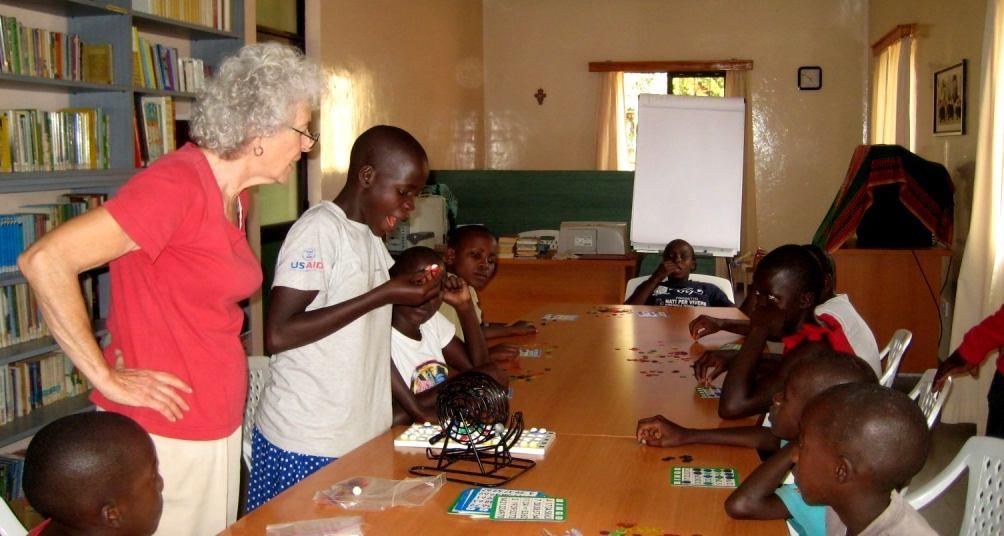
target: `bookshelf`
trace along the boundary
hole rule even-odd
[[[16,212],[16,202],[5,203],[3,198],[9,194],[51,196],[69,192],[98,192],[111,193],[138,171],[134,164],[133,137],[133,116],[137,97],[146,95],[169,96],[189,106],[195,97],[194,93],[147,88],[133,87],[132,27],[153,41],[182,42],[188,55],[201,59],[214,70],[222,59],[239,49],[245,42],[245,16],[254,13],[254,3],[249,0],[225,0],[230,7],[230,32],[135,10],[132,0],[0,0],[0,15],[25,18],[24,25],[77,35],[87,44],[112,44],[113,84],[103,84],[0,73],[0,98],[3,109],[26,108],[53,110],[64,108],[102,108],[108,116],[109,169],[39,172],[0,172],[0,212]],[[85,394],[60,400],[0,426],[0,448],[30,436],[47,423],[58,417],[94,408]],[[58,346],[50,336],[0,348],[0,368],[57,350]],[[18,273],[0,273],[0,287],[23,283],[25,279]],[[107,333],[102,319],[96,319],[94,329],[99,338]]]

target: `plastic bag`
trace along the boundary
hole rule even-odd
[[[266,526],[266,536],[363,536],[362,525],[362,518],[357,516],[349,517],[336,517],[323,519],[309,520],[289,523],[273,524]]]
[[[380,510],[395,506],[419,506],[423,504],[442,487],[446,480],[443,474],[432,477],[423,477],[394,480],[372,477],[356,477],[344,480],[333,485],[329,488],[315,493],[314,499],[315,503],[337,505],[349,510]]]

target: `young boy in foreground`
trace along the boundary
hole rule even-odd
[[[418,306],[393,305],[392,321],[391,357],[395,370],[392,374],[392,392],[394,403],[394,424],[437,421],[436,398],[440,387],[452,374],[474,369],[487,373],[503,385],[508,383],[508,376],[490,362],[484,340],[466,283],[457,276],[442,274],[443,292]],[[391,277],[423,273],[432,266],[442,266],[442,260],[437,253],[426,247],[412,247],[402,253],[390,270]],[[458,339],[453,324],[437,311],[444,302],[450,305],[457,311],[467,342]]]
[[[141,536],[153,534],[159,523],[163,505],[162,498],[163,481],[158,471],[158,462],[153,443],[149,435],[129,417],[114,412],[88,412],[60,418],[42,428],[34,437],[28,447],[24,467],[23,490],[32,507],[48,519],[30,532],[30,536],[91,535],[118,534],[126,536]]]
[[[771,456],[747,478],[725,503],[726,510],[732,517],[756,519],[791,519],[792,525],[802,536],[823,536],[824,532],[825,508],[806,505],[794,486],[784,482],[793,465],[794,441],[798,434],[798,425],[806,404],[820,393],[834,386],[855,382],[877,383],[876,375],[864,361],[852,355],[839,353],[817,342],[791,371],[786,380],[784,389],[775,396],[770,411],[771,427],[751,426],[730,428],[692,429],[682,427],[660,415],[638,421],[637,437],[647,445],[665,447],[696,443],[709,443],[756,448],[762,455]]]
[[[929,434],[924,415],[916,404],[904,394],[877,385],[849,384],[831,388],[810,402],[803,413],[798,446],[795,455],[795,479],[807,504],[827,504],[826,524],[828,536],[858,535],[923,536],[936,534],[924,519],[896,492],[924,466],[929,448]]]
[[[447,271],[460,277],[467,283],[476,315],[482,326],[484,337],[488,339],[535,334],[537,329],[527,321],[519,321],[509,324],[483,323],[477,292],[482,291],[489,283],[493,277],[497,268],[498,243],[496,238],[486,227],[479,225],[465,225],[454,230],[450,235],[444,257]],[[514,358],[518,355],[518,346],[510,344],[499,344],[489,348],[489,353],[494,360]],[[465,339],[458,313],[447,302],[440,307],[440,312],[455,325],[458,338]]]
[[[639,285],[624,304],[631,305],[692,306],[714,307],[730,307],[734,305],[719,287],[710,283],[689,280],[690,274],[697,268],[695,252],[691,244],[680,238],[668,243],[663,252],[662,262],[651,276],[646,281]]]

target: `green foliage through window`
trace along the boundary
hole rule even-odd
[[[633,170],[635,165],[638,101],[639,94],[668,94],[679,95],[725,97],[725,72],[650,73],[624,72],[625,123],[629,168]]]

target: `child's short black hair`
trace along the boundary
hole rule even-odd
[[[800,292],[810,292],[818,298],[823,289],[823,269],[812,253],[802,246],[794,244],[786,244],[778,247],[767,254],[758,264],[756,270],[765,273],[771,273],[781,271],[791,274],[800,285]]]
[[[924,415],[915,402],[901,392],[875,384],[863,383],[851,383],[830,388],[813,400],[806,409],[805,415],[822,429],[820,435],[825,441],[856,465],[870,468],[875,489],[892,491],[901,487],[923,468],[929,448],[929,433]]]
[[[465,225],[458,227],[451,232],[448,238],[447,247],[457,250],[469,237],[480,236],[487,236],[496,241],[495,236],[485,225]]]
[[[691,244],[683,239],[674,239],[667,244],[663,251],[662,256],[664,260],[675,247],[681,245],[685,245],[688,249],[692,258],[696,258],[696,254]]]
[[[153,448],[150,437],[135,421],[121,414],[101,411],[76,414],[58,419],[42,428],[31,440],[25,456],[23,482],[23,491],[33,508],[47,517],[72,526],[98,511],[108,501],[118,500],[133,493],[134,473],[141,468],[134,467],[140,458],[136,454],[139,449]]]
[[[387,125],[378,125],[370,128],[361,134],[354,142],[351,149],[349,167],[347,176],[351,178],[356,177],[363,166],[369,165],[379,170],[386,166],[396,166],[396,155],[402,154],[410,156],[424,162],[428,161],[427,155],[421,144],[408,132],[398,127]],[[346,184],[354,184],[351,180]]]
[[[423,246],[413,246],[400,254],[389,270],[389,274],[393,277],[403,273],[416,272],[430,264],[438,264],[442,267],[443,261],[439,254],[427,247]]]
[[[833,257],[822,248],[814,244],[806,244],[802,246],[813,255],[819,263],[823,273],[824,277],[829,276],[831,277],[835,275],[835,269]]]
[[[806,347],[811,349],[803,355],[800,361],[789,371],[786,381],[790,381],[794,377],[798,377],[801,385],[813,396],[820,393],[833,386],[848,383],[863,383],[878,384],[877,376],[872,368],[866,361],[855,355],[834,350],[827,344],[816,343]]]

